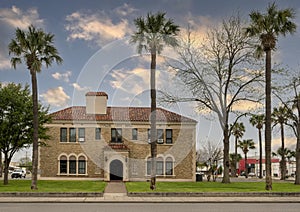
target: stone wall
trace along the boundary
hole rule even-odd
[[[130,125],[124,124],[111,124],[79,123],[81,124],[53,122],[49,127],[50,140],[46,141],[47,146],[40,147],[40,167],[41,177],[46,177],[67,176],[59,173],[59,156],[64,155],[70,156],[73,155],[78,156],[82,155],[86,156],[87,162],[87,175],[67,175],[71,177],[77,176],[84,177],[90,177],[104,179],[104,173],[109,171],[105,169],[110,158],[104,157],[104,151],[111,139],[111,128],[122,128],[123,143],[128,147],[128,153],[122,155],[129,155],[126,159],[126,169],[128,166],[128,180],[144,180],[150,177],[146,175],[146,163],[147,159],[150,155],[150,144],[148,144],[148,134],[149,124],[134,124]],[[167,179],[178,180],[195,181],[195,125],[191,124],[187,125],[183,125],[176,123],[156,127],[159,129],[172,129],[173,133],[173,144],[157,144],[157,155],[164,158],[169,157],[174,158],[174,172],[172,176],[159,176],[158,179]],[[68,128],[67,133],[69,138],[69,128],[77,128],[77,143],[72,143],[68,142],[64,143],[60,142],[60,127]],[[85,142],[78,142],[78,128],[85,128]],[[95,140],[95,127],[101,127],[101,140]],[[138,128],[138,140],[132,140],[132,128]]]

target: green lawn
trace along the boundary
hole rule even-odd
[[[126,185],[128,192],[266,192],[265,187],[265,182],[233,182],[229,184],[225,184],[218,182],[157,182],[157,190],[153,191],[149,189],[149,182],[127,182]],[[294,185],[293,183],[285,182],[273,182],[273,188],[272,192],[300,192],[300,185]]]
[[[105,188],[106,184],[106,183],[102,181],[78,180],[39,180],[38,183],[38,190],[34,192],[103,192]],[[30,188],[31,186],[31,181],[29,180],[10,180],[8,185],[3,185],[3,182],[0,182],[0,192],[33,192]]]

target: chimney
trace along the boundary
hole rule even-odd
[[[86,98],[86,113],[89,114],[106,114],[107,107],[107,103],[108,95],[104,92],[89,92],[85,94]]]

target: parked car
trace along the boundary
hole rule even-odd
[[[26,172],[22,169],[17,169],[13,171],[11,175],[11,178],[26,178]]]
[[[255,177],[257,175],[255,173],[251,172],[247,175],[250,177]]]

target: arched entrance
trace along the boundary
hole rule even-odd
[[[115,159],[117,160],[113,160],[110,164],[110,181],[123,181],[123,163],[119,160]]]

